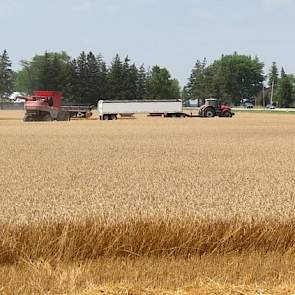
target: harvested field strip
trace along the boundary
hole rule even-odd
[[[158,290],[146,289],[122,286],[104,286],[98,289],[87,292],[85,292],[75,295],[98,295],[102,294],[109,295],[124,295],[128,294],[137,295],[199,295],[197,294],[204,295],[220,294],[227,295],[237,294],[260,295],[268,294],[277,295],[288,294],[293,295],[294,293],[295,287],[287,286],[283,285],[272,288],[264,288],[252,286],[237,286],[226,284],[217,284],[211,283],[209,284],[204,284],[203,286],[195,287],[189,287],[173,291]]]
[[[278,254],[295,253],[295,224],[293,220],[286,222],[265,221],[253,223],[225,221],[214,221],[202,220],[193,222],[173,220],[167,221],[132,221],[111,226],[105,226],[101,223],[91,220],[80,223],[46,223],[42,225],[25,225],[16,227],[8,224],[1,224],[0,263],[14,263],[23,259],[35,260],[40,259],[51,261],[71,261],[96,259],[102,256],[109,256],[113,257],[130,256],[138,257],[143,256],[176,256],[187,257],[193,255],[201,256],[211,254],[219,254],[242,253],[257,251],[263,253],[274,252]]]
[[[295,262],[294,255],[276,255],[276,253],[261,254],[257,253],[242,254],[193,256],[189,258],[161,257],[121,257],[115,258],[103,257],[93,261],[82,261],[71,263],[49,263],[43,260],[35,261],[26,260],[12,265],[0,265],[0,286],[1,294],[18,294],[22,295],[31,294],[61,294],[65,295],[128,294],[138,295],[149,294],[153,295],[164,294],[176,294],[180,295],[189,294],[288,294],[294,294],[295,288],[294,282]]]

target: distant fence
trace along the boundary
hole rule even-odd
[[[4,102],[0,103],[0,110],[23,110],[24,108],[24,103],[13,103],[7,102]]]

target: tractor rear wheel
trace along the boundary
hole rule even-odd
[[[204,113],[204,117],[213,118],[215,116],[215,112],[214,109],[210,108],[209,108],[205,110]]]

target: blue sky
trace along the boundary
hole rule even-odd
[[[196,60],[205,57],[211,62],[220,57],[222,53],[227,54],[237,52],[249,55],[257,55],[265,63],[267,71],[272,61],[277,61],[278,65],[284,67],[288,73],[295,73],[295,0],[289,0],[178,0],[59,0],[0,0],[0,51],[6,48],[13,62],[14,68],[18,68],[20,59],[30,59],[33,55],[46,51],[67,51],[71,56],[75,57],[83,50],[102,54],[108,63],[117,52],[122,56],[128,55],[131,59],[139,65],[143,63],[147,66],[158,65],[167,67],[173,76],[179,80],[184,85]]]

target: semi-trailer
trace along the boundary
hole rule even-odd
[[[129,116],[134,114],[145,113],[154,116],[177,117],[183,117],[186,115],[182,109],[182,101],[177,99],[175,100],[98,100],[98,111],[100,120],[113,120],[118,118],[118,115],[123,116]]]

